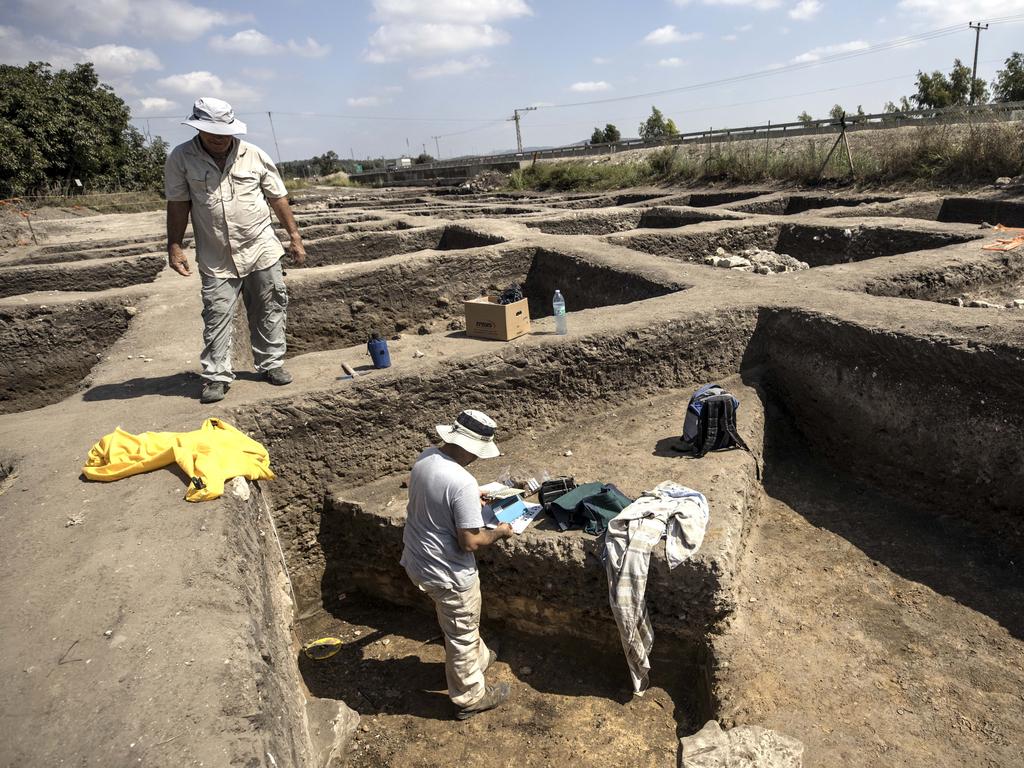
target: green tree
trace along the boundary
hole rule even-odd
[[[605,133],[602,129],[595,127],[595,128],[590,139],[590,144],[600,144],[606,141]]]
[[[674,122],[671,118],[668,118],[665,123],[665,136],[668,138],[673,138],[679,135],[679,131]]]
[[[666,134],[666,122],[662,112],[652,105],[651,114],[639,127],[639,132],[640,138],[646,141],[651,141],[665,138]]]
[[[917,75],[917,92],[909,97],[919,109],[931,109],[967,105],[973,95],[975,103],[984,103],[989,99],[987,86],[981,78],[971,79],[971,69],[956,58],[948,76],[937,70],[929,74],[919,71]]]
[[[1024,101],[1024,55],[1020,52],[1013,52],[1011,56],[1005,60],[1004,68],[998,71],[993,86],[994,100],[1000,102]]]
[[[838,121],[844,118],[846,114],[846,110],[839,104],[836,104],[830,109],[829,114],[832,120]]]
[[[434,157],[425,152],[423,152],[414,159],[414,164],[420,165],[434,162]]]
[[[101,84],[91,64],[79,64],[68,70],[53,71],[47,63],[33,62],[22,67],[0,65],[0,186],[7,194],[17,194],[56,186],[67,189],[77,178],[88,188],[117,185],[123,188],[158,186],[162,176],[162,164],[168,146],[159,138],[147,144],[141,133],[130,124],[130,110],[109,86]]]
[[[814,122],[814,118],[805,110],[798,115],[797,120],[805,125],[808,125]]]
[[[618,128],[613,124],[607,123],[603,132],[605,142],[617,142],[621,140],[621,134]]]

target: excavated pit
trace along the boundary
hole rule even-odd
[[[348,234],[311,240],[306,245],[307,259],[305,267],[311,267],[367,261],[424,250],[455,250],[473,248],[505,242],[504,238],[476,231],[472,229],[456,225],[448,225],[397,232],[354,234]]]
[[[816,196],[810,195],[799,195],[797,196],[769,196],[769,199],[759,200],[728,206],[730,210],[752,213],[775,215],[792,215],[814,210],[840,207],[851,208],[879,203],[890,203],[900,198],[891,196],[873,196],[839,197],[827,195]]]
[[[770,190],[738,190],[736,191],[706,192],[672,196],[659,200],[659,204],[673,206],[707,207],[724,205],[762,196],[769,194]]]
[[[623,232],[638,228],[645,229],[674,228],[707,221],[738,220],[741,216],[695,209],[657,207],[575,214],[547,219],[534,219],[522,222],[527,226],[548,234],[573,235],[585,234],[596,235]]]
[[[551,314],[550,298],[558,286],[567,291],[569,311],[634,302],[685,289],[683,284],[657,281],[629,271],[591,262],[580,256],[538,248],[483,248],[460,254],[433,254],[389,260],[387,264],[372,263],[301,273],[289,283],[288,349],[301,353],[363,344],[373,331],[388,335],[412,330],[426,333],[429,327],[455,320],[460,328],[464,301],[485,294],[496,295],[513,283],[520,284],[529,302],[531,317],[538,318]]]
[[[61,291],[84,292],[98,291],[148,283],[156,279],[167,263],[164,254],[79,262],[0,267],[0,298],[41,291]]]
[[[9,304],[0,306],[0,413],[12,413],[38,408],[58,402],[84,386],[91,370],[106,352],[127,330],[133,312],[128,299],[104,299],[51,305],[13,306]]]
[[[984,198],[957,197],[944,199],[936,217],[940,222],[985,223],[993,225],[1000,224],[1011,227],[1024,227],[1024,202],[1017,200],[1003,200]]]
[[[791,256],[815,267],[854,262],[915,251],[936,249],[977,239],[981,235],[901,229],[872,225],[861,225],[848,228],[784,223],[710,229],[706,227],[696,231],[665,233],[643,233],[608,236],[608,241],[644,252],[699,264],[720,247],[731,253],[738,253],[747,248],[760,248]]]
[[[400,753],[404,746],[386,736],[388,723],[445,716],[444,697],[418,690],[438,688],[440,650],[433,635],[428,602],[412,588],[399,565],[408,466],[431,437],[437,411],[472,390],[477,407],[502,415],[502,459],[469,467],[483,483],[508,467],[614,482],[630,496],[670,477],[708,495],[713,519],[700,553],[669,574],[661,546],[653,556],[647,594],[655,633],[652,695],[667,703],[654,721],[629,721],[648,745],[667,744],[670,732],[686,733],[728,705],[731,646],[718,640],[738,610],[744,545],[764,492],[759,478],[777,473],[764,451],[765,402],[799,430],[817,456],[844,468],[843,495],[887,492],[937,514],[955,517],[1005,548],[1024,544],[1019,508],[1024,452],[1017,437],[1024,426],[1024,409],[1011,383],[1024,374],[1024,366],[1012,347],[973,348],[865,326],[802,310],[768,308],[755,311],[682,314],[673,321],[556,343],[517,346],[365,382],[361,386],[259,405],[238,415],[270,448],[281,471],[273,501],[295,590],[303,640],[330,633],[347,641],[338,665],[300,664],[307,685],[321,698],[343,698],[363,714],[381,718],[379,755]],[[550,705],[550,695],[577,702],[593,714],[615,718],[627,684],[600,559],[600,541],[578,530],[558,534],[546,520],[502,546],[479,553],[487,632],[498,632],[512,648],[503,650],[512,677],[523,684],[510,714]],[[692,385],[719,379],[741,399],[741,431],[753,454],[733,450],[694,461],[671,451]],[[949,409],[960,393],[985,387],[988,407]],[[569,661],[559,661],[558,650],[584,644],[587,651]],[[545,680],[531,680],[517,670],[527,664]],[[774,453],[790,473],[792,461]]]

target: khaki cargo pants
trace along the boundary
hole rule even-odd
[[[486,692],[484,669],[490,657],[490,651],[480,636],[481,596],[479,578],[475,576],[472,585],[464,591],[420,584],[413,579],[419,589],[427,593],[435,603],[437,618],[445,639],[446,661],[446,675],[450,700],[460,708],[468,707],[479,701]]]
[[[231,362],[231,347],[234,310],[240,293],[245,305],[255,368],[260,372],[283,366],[286,349],[285,329],[288,298],[281,265],[279,261],[270,267],[252,272],[242,278],[218,278],[201,274],[204,330],[204,348],[200,357],[202,377],[205,381],[219,381],[229,383],[235,378]]]

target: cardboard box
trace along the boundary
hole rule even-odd
[[[486,296],[464,302],[466,329],[467,336],[499,340],[510,340],[530,332],[531,327],[528,306],[528,302],[525,298],[517,302],[505,305],[497,304],[495,297]]]

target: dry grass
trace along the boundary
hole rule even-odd
[[[774,181],[804,184],[841,180],[868,186],[918,182],[934,186],[988,183],[1001,176],[1015,176],[1024,173],[1024,124],[991,122],[974,125],[944,125],[849,133],[855,171],[851,176],[843,147],[836,151],[819,179],[818,172],[836,138],[836,134],[795,139],[751,140],[728,143],[679,145],[635,154],[625,160],[614,157],[573,161],[540,163],[512,173],[509,184],[513,189],[565,190],[601,190],[661,183],[709,182],[751,183]]]

